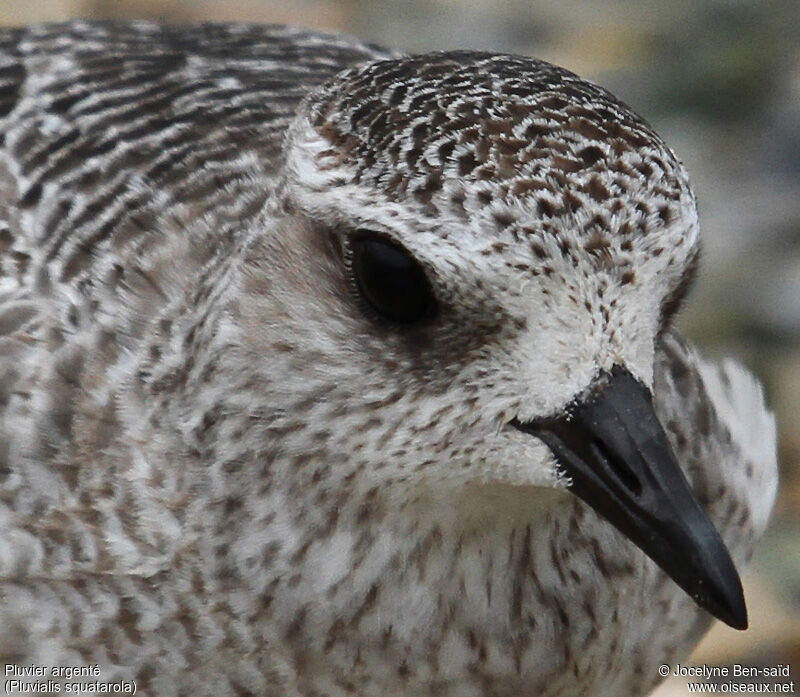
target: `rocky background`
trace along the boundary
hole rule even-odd
[[[717,624],[692,657],[695,664],[766,666],[789,663],[793,674],[777,681],[800,683],[800,2],[793,0],[480,0],[35,0],[0,0],[0,24],[12,25],[77,17],[118,18],[147,17],[172,22],[191,20],[240,20],[293,23],[345,32],[411,51],[469,48],[519,53],[547,59],[603,84],[647,118],[685,160],[699,196],[705,244],[702,272],[680,324],[711,356],[735,355],[762,378],[779,421],[782,486],[774,520],[745,580],[752,627],[741,634]],[[670,697],[688,693],[685,679],[671,679],[655,694]]]

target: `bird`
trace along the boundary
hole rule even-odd
[[[695,195],[683,164],[646,121],[601,87],[540,59],[465,50],[410,55],[341,35],[276,25],[74,21],[0,30],[0,654],[11,694],[38,679],[40,692],[119,690],[143,694],[284,697],[549,697],[647,695],[662,679],[657,669],[684,659],[715,616],[739,629],[748,624],[739,574],[767,523],[776,493],[776,427],[759,382],[735,361],[708,362],[674,325],[699,264],[700,238]]]

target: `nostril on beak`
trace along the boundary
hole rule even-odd
[[[608,469],[615,473],[618,483],[627,489],[627,491],[637,498],[641,495],[643,488],[641,480],[625,461],[619,458],[615,458],[604,442],[601,439],[594,437],[590,444],[590,448],[599,461],[603,462]]]

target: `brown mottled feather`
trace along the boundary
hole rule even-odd
[[[405,57],[347,38],[276,26],[76,22],[0,31],[0,653],[3,664],[99,665],[102,681],[135,680],[140,695],[544,697],[642,695],[658,680],[654,667],[685,656],[709,618],[628,541],[567,492],[545,445],[503,427],[512,419],[562,409],[609,361],[621,361],[654,390],[656,407],[679,459],[739,564],[745,560],[766,523],[775,489],[774,425],[755,382],[735,365],[708,366],[675,334],[659,329],[662,304],[676,298],[699,244],[693,194],[678,159],[641,119],[606,92],[554,66],[524,58],[460,52]],[[429,325],[398,331],[363,312],[348,274],[348,239],[365,228],[397,240],[418,257],[436,293],[439,313]]]

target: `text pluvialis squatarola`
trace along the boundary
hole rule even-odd
[[[99,665],[102,681],[135,680],[140,695],[360,697],[619,697],[645,694],[659,679],[655,668],[687,654],[713,614],[738,627],[747,621],[735,563],[743,564],[766,523],[776,486],[773,420],[753,379],[734,364],[706,365],[670,328],[698,259],[698,228],[693,195],[680,162],[649,126],[607,92],[555,66],[525,58],[460,51],[405,58],[356,41],[293,29],[234,25],[181,26],[75,23],[1,32],[0,96],[2,100],[0,337],[0,657],[10,665]]]

